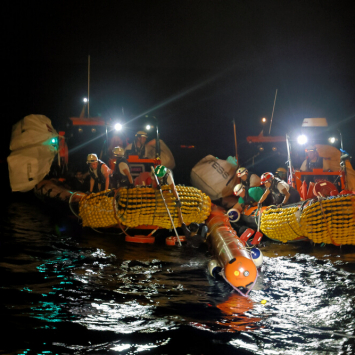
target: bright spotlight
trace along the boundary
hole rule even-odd
[[[88,101],[87,97],[86,99],[85,97],[83,100],[84,103],[87,103]]]
[[[336,142],[336,138],[334,137],[329,137],[328,139],[329,143],[334,144]]]
[[[264,116],[262,119],[262,123],[266,123],[267,120]]]
[[[299,137],[298,135],[297,142],[301,145],[303,145],[307,143],[308,139],[305,135],[300,135]]]
[[[117,132],[118,131],[122,130],[122,126],[123,128],[122,124],[118,123],[117,122],[114,126],[114,128]]]
[[[148,123],[145,127],[147,131],[148,129],[148,131],[153,128],[153,126],[149,124]]]

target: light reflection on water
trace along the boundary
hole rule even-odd
[[[10,204],[2,222],[0,273],[2,281],[0,292],[4,307],[4,321],[9,325],[7,332],[18,332],[20,340],[14,343],[6,339],[0,347],[6,353],[23,353],[27,350],[52,353],[110,352],[128,354],[144,352],[205,354],[214,352],[256,354],[314,354],[337,353],[350,354],[355,350],[354,283],[355,248],[298,244],[280,244],[269,242],[263,243],[264,262],[259,278],[249,298],[242,298],[220,279],[213,279],[205,270],[210,256],[206,246],[196,249],[188,247],[168,247],[160,239],[153,245],[126,244],[119,236],[110,233],[98,235],[91,231],[78,228],[76,222],[57,216],[51,216],[39,206],[23,202]],[[63,233],[55,235],[60,228]]]

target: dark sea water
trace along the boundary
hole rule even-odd
[[[221,279],[215,279],[208,274],[207,264],[211,256],[205,244],[196,249],[186,245],[173,247],[165,245],[164,236],[157,235],[155,244],[140,244],[126,243],[120,232],[98,233],[90,229],[82,229],[75,217],[45,205],[29,193],[22,195],[9,195],[8,201],[3,201],[4,210],[1,216],[0,273],[1,322],[3,327],[1,333],[0,354],[273,354],[355,354],[355,247],[320,246],[303,243],[285,245],[263,240],[261,245],[264,261],[257,283],[247,298],[242,297]]]

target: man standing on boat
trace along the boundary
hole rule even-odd
[[[113,155],[116,159],[111,180],[111,184],[112,188],[127,187],[134,187],[133,181],[127,161],[124,156],[125,152],[122,147],[116,146],[112,151]]]
[[[282,180],[285,181],[287,181],[287,170],[285,168],[281,167],[280,167],[276,170],[275,175],[275,177],[277,177]]]
[[[135,136],[135,140],[126,147],[125,153],[125,157],[128,158],[129,155],[137,155],[141,159],[145,158],[147,156],[146,151],[146,141],[148,136],[146,132],[142,131],[138,131]]]
[[[89,154],[87,157],[87,164],[89,164],[90,184],[90,193],[94,192],[98,192],[109,189],[110,179],[110,175],[112,174],[112,170],[103,162],[99,160],[96,154]]]
[[[307,172],[312,172],[314,168],[315,169],[323,169],[323,158],[319,157],[319,155],[315,146],[310,146],[305,149],[305,151],[307,155],[306,159],[304,160],[300,168],[300,171]]]
[[[309,146],[305,149],[306,155],[307,155],[300,168],[301,173],[302,172],[312,172],[314,168],[315,169],[323,169],[323,158],[320,157],[318,152],[316,146],[312,145],[313,146]],[[328,180],[326,176],[321,176],[307,175],[309,176],[304,176],[304,180],[308,183],[312,182],[316,182],[318,180]]]
[[[181,202],[174,182],[173,175],[171,170],[162,165],[158,165],[155,169],[154,172],[159,182],[160,186],[164,185],[168,185],[176,200],[175,202],[176,204],[178,215],[184,235],[188,238],[189,237],[191,233],[189,229],[187,227],[183,220],[181,208]],[[155,188],[159,187],[155,184],[153,184],[153,187]],[[155,178],[153,176],[153,182],[155,182]]]

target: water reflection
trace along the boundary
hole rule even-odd
[[[249,298],[242,297],[221,279],[214,279],[207,272],[207,264],[210,256],[204,244],[198,249],[186,247],[169,247],[159,240],[153,245],[127,244],[115,234],[98,235],[91,231],[77,228],[77,222],[55,216],[50,216],[37,205],[22,203],[10,204],[1,225],[2,237],[0,272],[2,282],[0,293],[3,303],[4,322],[9,325],[4,334],[4,340],[0,346],[7,353],[43,352],[53,353],[114,352],[128,354],[144,352],[195,354],[218,352],[222,353],[285,354],[313,354],[336,353],[351,354],[355,348],[354,274],[355,247],[314,246],[309,244],[281,244],[266,242],[262,245],[264,261],[259,278]],[[10,341],[10,333],[17,333],[19,340],[16,344]]]

